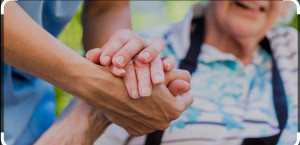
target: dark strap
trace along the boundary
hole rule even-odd
[[[273,99],[276,113],[280,131],[278,134],[273,136],[260,138],[248,138],[244,139],[242,145],[274,145],[277,143],[287,121],[288,116],[287,107],[287,103],[284,89],[283,84],[277,65],[276,61],[271,51],[270,44],[267,38],[264,38],[260,43],[261,47],[267,51],[271,55],[273,64],[272,71],[273,78],[272,79],[273,95]],[[187,70],[191,73],[195,72],[197,68],[197,59],[201,52],[200,48],[203,42],[204,24],[204,19],[202,16],[199,20],[194,32],[191,35],[191,44],[187,54],[185,58],[180,62],[179,68]],[[163,134],[163,131],[157,131],[147,135],[145,145],[160,145]]]
[[[191,37],[190,47],[185,58],[182,60],[179,66],[180,69],[188,70],[191,74],[192,73],[197,69],[197,63],[198,57],[201,52],[201,49],[200,49],[203,42],[203,39],[204,35],[200,35],[204,33],[204,17],[200,17],[197,23],[195,30],[192,32]]]
[[[145,145],[160,145],[161,143],[162,138],[164,131],[159,130],[157,131],[156,131],[152,133],[148,134],[146,140]]]
[[[273,64],[272,71],[272,76],[273,74],[272,81],[273,93],[273,97],[274,105],[279,125],[280,132],[276,135],[270,137],[258,138],[248,138],[243,141],[242,145],[275,145],[278,141],[283,130],[286,124],[288,116],[287,106],[287,102],[283,84],[277,65],[276,61],[272,53],[271,53],[271,49],[267,38],[265,38],[260,42],[261,47],[271,54]]]
[[[200,53],[200,48],[203,42],[203,35],[198,35],[201,34],[204,32],[204,17],[200,17],[199,19],[195,20],[193,20],[197,22],[197,24],[194,31],[192,32],[191,37],[191,44],[186,56],[181,62],[179,66],[180,69],[188,70],[191,74],[192,73],[196,70],[197,66],[197,60]],[[159,130],[149,134],[148,133],[146,140],[145,145],[160,145],[163,134],[164,131]]]

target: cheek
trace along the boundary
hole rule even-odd
[[[213,1],[211,2],[213,11],[210,12],[214,13],[215,17],[218,19],[223,19],[227,14],[230,8],[231,3],[228,1]]]
[[[285,9],[284,7],[284,3],[282,2],[277,2],[279,1],[274,2],[274,0],[271,4],[271,5],[270,9],[265,18],[265,29],[269,30],[270,29],[275,25],[277,19],[280,15]]]

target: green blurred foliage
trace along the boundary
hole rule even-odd
[[[132,27],[133,29],[138,31],[160,26],[162,25],[169,24],[173,23],[180,20],[185,16],[188,11],[190,6],[198,1],[135,1],[131,3],[131,11]]]
[[[178,2],[171,1],[167,1],[166,4],[167,11],[167,15],[166,19],[167,19],[169,23],[173,23],[173,22],[181,20],[183,18],[184,18],[188,11],[191,5],[197,2],[198,1],[176,1]]]
[[[299,31],[298,25],[299,27],[298,21],[299,23],[298,18],[299,20],[299,15],[295,15],[294,19],[293,20],[289,26],[293,27]]]
[[[81,18],[82,6],[80,6],[80,7],[72,19],[66,26],[63,31],[62,31],[58,37],[59,40],[77,52],[82,55],[84,54],[83,47],[81,42],[82,36],[82,32],[83,32],[81,24]],[[73,98],[72,95],[69,94],[65,92],[60,89],[55,87],[56,103],[57,107],[56,108],[56,115],[59,115],[68,104],[71,100]]]
[[[147,29],[165,24],[169,24],[179,20],[183,18],[186,14],[190,6],[197,1],[153,1],[149,2],[143,1],[132,1],[131,4],[131,8],[132,26],[134,30],[140,30]],[[83,56],[84,53],[81,41],[82,37],[81,15],[82,5],[72,19],[67,25],[63,31],[58,37],[58,39],[71,48]],[[57,110],[56,115],[60,114],[63,109],[65,108],[72,98],[71,95],[55,87],[56,98],[57,102]],[[295,17],[294,21],[289,25],[297,29],[298,29],[298,17]]]

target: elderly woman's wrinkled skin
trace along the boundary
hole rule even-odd
[[[209,5],[205,16],[206,24],[205,43],[213,46],[217,48],[226,53],[232,53],[237,57],[246,65],[250,63],[252,58],[252,55],[259,41],[263,38],[267,31],[271,29],[277,19],[279,15],[283,14],[285,10],[285,6],[284,2],[280,1],[248,1],[236,0],[234,1],[211,1]]]

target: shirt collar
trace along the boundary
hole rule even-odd
[[[176,23],[175,23],[171,26],[170,33],[167,39],[169,40],[172,45],[173,49],[179,58],[183,59],[187,53],[188,50],[190,45],[190,31],[192,19],[204,15],[205,10],[206,6],[200,3],[195,3],[189,10],[187,14],[184,19]],[[225,53],[222,52],[218,49],[212,46],[211,46],[204,44],[200,47],[202,47],[202,52],[198,59],[200,61],[206,62],[221,61],[229,60],[234,61],[240,61],[233,54]],[[252,63],[258,64],[262,60],[254,59]],[[258,48],[254,54],[255,59],[258,55],[260,48]]]
[[[237,58],[237,57],[230,53],[225,53],[214,47],[206,44],[203,44],[201,50],[202,51],[198,59],[198,60],[203,62],[205,63],[209,63],[219,61],[232,61],[237,62],[241,64],[243,63]],[[263,57],[259,55],[261,48],[262,47],[257,47],[254,53],[253,54],[253,58],[251,63],[254,64],[258,65],[262,63],[263,59]]]
[[[184,19],[176,23],[175,23],[171,26],[171,30],[169,36],[168,35],[168,40],[172,45],[176,54],[177,54],[179,58],[184,58],[189,48],[190,44],[190,30],[192,19],[199,16],[203,15],[205,8],[205,6],[200,3],[195,3],[197,4],[192,5]]]

